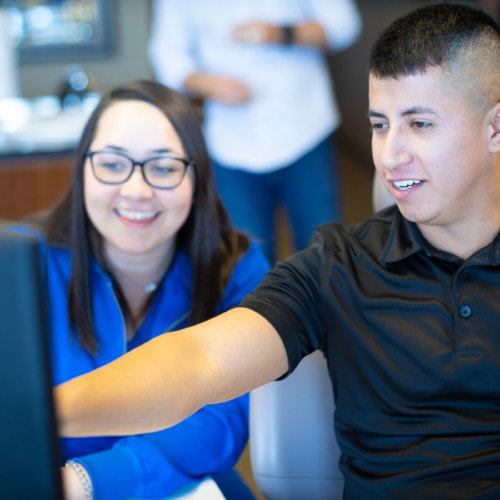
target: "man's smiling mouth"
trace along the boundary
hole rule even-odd
[[[419,184],[423,181],[417,180],[403,180],[399,181],[393,181],[392,184],[398,189],[402,191],[409,189],[414,186]]]

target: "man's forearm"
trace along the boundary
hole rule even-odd
[[[58,386],[54,389],[60,436],[129,435],[155,431],[174,425],[207,404],[226,401],[279,377],[287,370],[288,362],[282,341],[272,326],[258,314],[245,308],[236,308],[213,319],[190,328],[161,335],[102,367]]]

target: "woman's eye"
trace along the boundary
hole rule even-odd
[[[173,171],[172,167],[167,165],[155,165],[150,168],[151,173],[155,174],[156,175],[167,175]]]
[[[123,169],[124,167],[121,163],[115,162],[105,162],[107,163],[103,163],[101,166],[108,170],[113,170],[118,171]]]
[[[176,175],[182,172],[184,168],[183,163],[177,160],[168,158],[170,159],[161,160],[148,163],[147,168],[150,174],[157,176],[169,176]]]

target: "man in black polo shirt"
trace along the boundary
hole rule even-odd
[[[306,354],[321,348],[328,359],[336,400],[336,428],[341,449],[346,499],[500,499],[500,28],[484,13],[462,4],[438,4],[423,7],[394,22],[377,40],[370,58],[369,105],[374,163],[381,180],[398,204],[379,213],[363,223],[346,228],[336,224],[319,227],[307,249],[278,264],[254,293],[240,307],[198,326],[158,338],[114,363],[56,389],[63,435],[134,433],[170,425],[209,402],[224,400],[291,372]],[[124,390],[116,390],[116,379]]]

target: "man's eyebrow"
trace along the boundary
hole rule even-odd
[[[415,106],[410,108],[409,108],[401,113],[401,116],[409,116],[417,114],[437,114],[431,108],[420,106]],[[369,110],[367,116],[370,118],[387,118],[385,114],[373,110]]]
[[[372,110],[369,110],[367,114],[368,118],[386,118],[386,116],[382,113],[377,112]]]
[[[419,114],[437,114],[432,109],[427,107],[421,106],[417,106],[410,108],[402,113],[402,116],[405,116]]]

